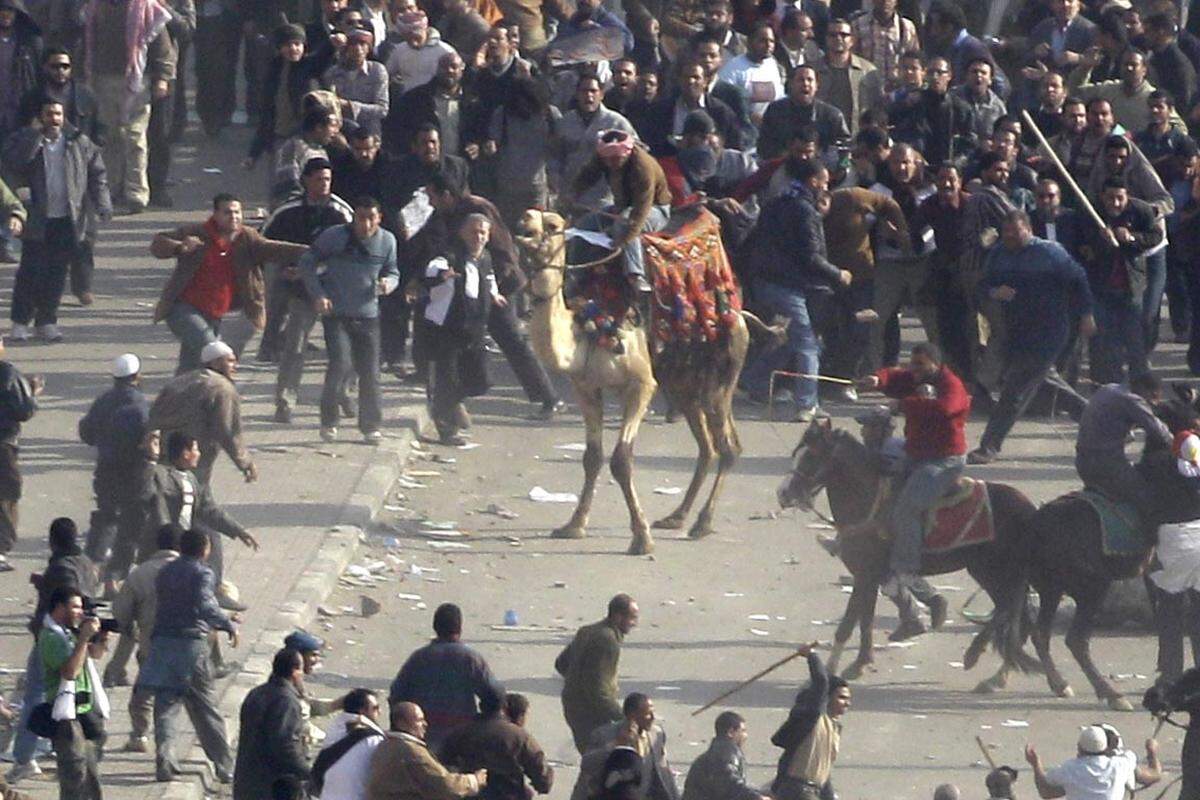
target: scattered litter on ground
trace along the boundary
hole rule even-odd
[[[404,474],[410,478],[415,478],[436,477],[441,475],[442,473],[436,470],[409,470]]]
[[[842,585],[841,588],[841,592],[847,594],[851,594],[853,591],[853,587],[848,585]]]
[[[397,504],[384,504],[383,508],[388,511],[399,512],[407,510],[404,506]]]
[[[398,593],[396,598],[408,601],[421,601],[422,599],[421,595],[417,594],[409,593]]]
[[[345,572],[348,576],[360,579],[368,579],[372,577],[371,572],[367,567],[359,565],[352,565],[347,566]]]
[[[934,584],[933,588],[940,592],[947,592],[963,591],[962,587],[956,585],[942,584]]]
[[[223,174],[223,170],[217,167],[205,167],[201,169],[204,174],[208,174],[219,175]]]
[[[948,666],[957,669],[961,669],[965,668],[964,662],[958,661],[951,661],[947,662]]]
[[[457,459],[453,457],[435,453],[432,455],[430,460],[435,463],[447,464],[448,465],[453,465],[457,463]]]
[[[774,511],[762,513],[757,513],[750,515],[748,519],[751,521],[761,521],[774,520],[778,518],[778,512]]]
[[[472,545],[463,542],[445,541],[436,540],[428,542],[430,547],[437,550],[467,550],[472,549]]]
[[[676,691],[680,691],[682,687],[667,685],[661,685],[655,687],[656,691],[671,692]]]
[[[514,536],[503,536],[504,540],[511,546],[515,547],[519,547],[523,544],[522,540],[518,537]]]
[[[331,458],[340,458],[340,455],[332,451],[328,450],[321,449],[314,451],[319,455]]]
[[[764,630],[755,628],[750,628],[749,631],[752,634],[758,636],[768,636],[770,635],[769,631]]]
[[[374,599],[365,595],[360,595],[360,607],[361,615],[365,618],[369,618],[377,614],[381,611],[382,607],[380,603]]]
[[[553,588],[567,588],[567,583],[564,581],[554,581],[552,585]]]
[[[723,596],[727,598],[733,598],[744,597],[746,594],[739,592],[726,591]]]
[[[917,665],[907,664],[902,665],[902,669],[907,670],[916,670],[918,669]]]
[[[914,647],[917,642],[910,640],[903,641],[889,642],[885,647],[889,649],[901,649]]]
[[[485,508],[477,509],[477,513],[493,515],[508,520],[513,520],[519,517],[518,513],[499,505],[495,503],[490,503]]]
[[[661,486],[663,487],[656,487],[652,490],[655,494],[664,495],[677,495],[682,493],[682,487]]]
[[[806,526],[807,529],[814,530],[835,530],[834,526],[827,523],[819,522],[809,523]]]
[[[427,488],[427,485],[402,475],[397,480],[397,485],[404,489],[422,489]]]
[[[483,446],[479,443],[473,442],[468,442],[457,446],[457,449],[462,450],[472,450]]]
[[[752,614],[747,617],[753,621],[771,621],[771,616],[767,614]]]
[[[531,501],[543,503],[574,503],[578,502],[578,497],[575,493],[564,492],[552,493],[540,486],[534,486],[529,492],[528,496]]]
[[[576,452],[584,452],[586,449],[586,444],[580,443],[567,443],[555,445],[555,449]]]
[[[327,617],[335,617],[340,615],[339,612],[324,605],[318,605],[317,610],[318,616]]]
[[[519,624],[517,625],[490,625],[489,628],[494,631],[515,632],[567,632],[572,629],[559,625]]]
[[[290,448],[283,446],[260,446],[256,448],[259,452],[268,453],[287,453],[292,452]]]
[[[1001,727],[1010,728],[1028,728],[1030,724],[1026,721],[1013,719],[1007,719],[1001,723]]]

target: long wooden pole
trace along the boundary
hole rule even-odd
[[[991,770],[997,770],[997,765],[989,750],[979,735],[975,735],[975,739]]]
[[[693,712],[690,716],[697,716],[718,703],[757,681],[768,674],[799,657],[807,655],[808,650],[800,650],[783,658],[750,677]]]
[[[1109,228],[1065,166],[1061,161],[1027,110],[1021,111],[1024,122],[1032,131],[1045,152],[1057,167],[1061,175],[1073,191],[1078,199],[1093,221],[1102,229]]]

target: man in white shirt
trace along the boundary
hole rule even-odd
[[[319,785],[320,800],[365,800],[371,760],[376,750],[386,737],[386,733],[378,726],[379,702],[370,690],[359,688],[348,693],[343,702],[343,710],[327,731],[325,742],[313,765],[312,774],[314,784]]]
[[[772,54],[775,48],[775,34],[769,23],[764,20],[756,23],[750,35],[747,52],[728,61],[719,71],[719,78],[736,86],[742,93],[748,105],[752,122],[757,126],[761,124],[763,114],[770,103],[785,96],[782,71]]]
[[[1082,728],[1077,745],[1077,756],[1046,772],[1040,758],[1032,745],[1026,745],[1026,759],[1032,768],[1039,796],[1045,800],[1064,797],[1068,800],[1123,800],[1127,791],[1155,784],[1161,777],[1161,765],[1159,761],[1157,742],[1152,737],[1146,741],[1147,766],[1138,766],[1136,753],[1123,748],[1119,734],[1110,726],[1093,725]]]

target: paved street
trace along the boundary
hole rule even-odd
[[[599,618],[609,595],[628,590],[642,603],[642,625],[627,641],[622,661],[622,689],[649,692],[670,734],[669,754],[681,771],[709,739],[715,711],[693,718],[689,711],[809,639],[828,639],[847,598],[838,581],[845,570],[818,547],[810,520],[793,512],[776,515],[774,492],[801,429],[792,423],[755,421],[762,410],[739,406],[744,454],[719,510],[717,536],[697,543],[661,534],[654,557],[628,558],[625,510],[615,487],[602,477],[588,540],[564,542],[545,538],[569,514],[570,506],[529,501],[534,485],[555,492],[577,492],[582,476],[576,445],[584,438],[575,408],[550,424],[526,421],[529,407],[498,363],[496,396],[473,403],[476,449],[427,448],[408,473],[422,488],[399,489],[357,564],[383,561],[383,581],[353,577],[324,605],[333,616],[314,626],[332,644],[326,668],[314,681],[323,693],[363,685],[384,689],[406,654],[429,638],[432,609],[442,601],[458,601],[468,615],[467,640],[479,647],[508,688],[532,696],[532,729],[561,767],[552,798],[566,798],[575,777],[573,749],[559,709],[552,660],[577,625]],[[0,576],[0,663],[9,669],[0,682],[9,689],[28,649],[29,575],[44,564],[44,534],[50,519],[66,513],[85,527],[90,505],[91,452],[76,441],[75,424],[93,397],[108,385],[107,363],[120,352],[133,349],[145,358],[148,392],[154,394],[174,367],[175,344],[164,326],[150,326],[151,307],[171,263],[150,260],[146,249],[152,233],[182,219],[202,219],[208,197],[218,190],[240,190],[254,208],[265,179],[237,171],[247,131],[238,128],[215,144],[190,138],[179,159],[176,212],[117,219],[100,238],[96,306],[63,309],[64,344],[12,347],[8,357],[24,370],[47,375],[46,399],[22,439],[26,492],[15,572]],[[1058,701],[1036,677],[1017,676],[1008,692],[985,698],[968,692],[997,662],[989,655],[971,675],[955,667],[974,629],[958,615],[974,585],[962,574],[939,579],[955,607],[948,628],[909,647],[880,650],[878,668],[857,684],[835,777],[844,799],[927,797],[940,781],[957,781],[968,797],[983,793],[977,734],[996,746],[997,761],[1018,765],[1022,745],[1031,738],[1051,763],[1071,755],[1078,725],[1114,717],[1097,703],[1058,638],[1055,649],[1078,697]],[[230,573],[252,606],[246,632],[252,639],[313,554],[374,452],[356,443],[321,445],[313,405],[305,405],[290,430],[270,423],[272,372],[250,367],[240,375],[247,435],[260,467],[260,483],[246,486],[224,458],[217,464],[216,496],[260,537],[265,551],[257,556],[230,548]],[[1024,421],[1009,440],[1008,460],[974,474],[1016,484],[1039,503],[1075,486],[1070,461],[1073,425]],[[652,519],[667,513],[678,497],[662,493],[685,484],[695,449],[686,428],[652,417],[637,444],[636,484]],[[747,713],[752,731],[748,751],[754,781],[767,782],[778,753],[767,741],[805,676],[798,661],[724,704]],[[1145,633],[1125,629],[1096,638],[1097,663],[1132,695],[1139,695],[1153,669],[1154,643]],[[152,758],[112,753],[103,762],[107,797],[146,798],[153,777]],[[433,539],[416,534],[418,518],[450,523],[466,537]],[[1114,718],[1133,745],[1153,728],[1144,713]],[[389,421],[420,394],[385,381]],[[532,632],[495,630],[510,608]],[[112,721],[110,743],[118,747],[129,729],[122,713]],[[383,610],[368,620],[359,615],[362,594],[378,600]],[[39,798],[56,795],[49,779],[21,785]],[[1167,728],[1163,753],[1176,764],[1180,737]],[[880,602],[882,631],[896,624],[890,605]],[[492,504],[518,514],[514,520],[483,512]],[[306,380],[307,399],[316,399],[316,370]],[[1163,363],[1177,366],[1180,355],[1168,346]],[[12,266],[0,270],[0,285],[11,286]],[[1027,771],[1019,789],[1033,794]],[[850,409],[832,408],[843,422]]]

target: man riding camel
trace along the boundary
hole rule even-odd
[[[905,416],[905,461],[902,469],[903,487],[896,497],[891,514],[893,541],[890,564],[890,576],[880,590],[902,607],[911,605],[913,596],[929,608],[933,629],[939,628],[945,621],[948,603],[920,575],[921,557],[925,528],[924,518],[930,507],[953,487],[965,468],[965,423],[970,410],[971,400],[958,376],[943,363],[940,351],[934,344],[923,343],[913,346],[909,367],[884,369],[857,382],[860,391],[878,390],[898,401],[898,408]],[[923,627],[903,613],[903,621],[891,638],[898,641],[924,632]]]

